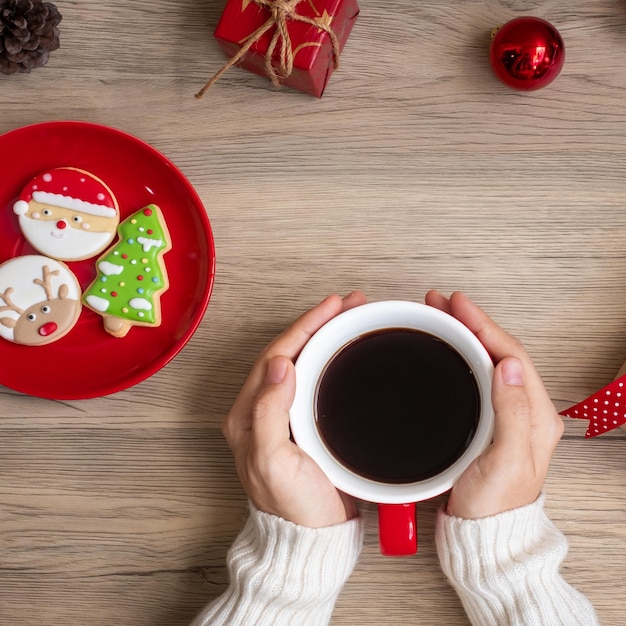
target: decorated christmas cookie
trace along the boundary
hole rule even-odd
[[[71,261],[86,259],[98,254],[113,241],[119,221],[118,201],[104,182],[87,172],[76,168],[65,167],[46,170],[31,180],[23,190],[13,207],[14,211],[19,217],[19,224],[25,238],[38,252],[60,260]]]
[[[82,308],[80,287],[76,278],[66,265],[50,258],[38,255],[28,255],[14,258],[0,265],[0,336],[10,341],[29,346],[41,346],[58,340],[70,331],[78,319]]]
[[[155,205],[150,205],[138,211],[122,222],[119,227],[119,241],[96,262],[98,275],[84,293],[83,301],[86,306],[103,316],[105,330],[116,337],[124,337],[132,326],[159,326],[161,322],[160,296],[169,286],[163,255],[172,247],[161,209]]]

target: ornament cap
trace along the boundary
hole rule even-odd
[[[494,27],[491,31],[490,36],[492,40],[494,40],[493,39],[501,28],[502,28],[503,24],[498,24],[498,25]]]

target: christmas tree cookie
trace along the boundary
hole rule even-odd
[[[124,337],[132,326],[159,326],[161,322],[160,296],[169,286],[166,268],[162,257],[171,247],[170,237],[161,211],[157,205],[148,205],[121,222],[118,229],[119,241],[96,262],[97,272],[95,279],[83,294],[83,301],[86,306],[102,316],[105,330],[115,337]]]

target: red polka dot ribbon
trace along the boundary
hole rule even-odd
[[[626,423],[626,375],[623,375],[597,392],[593,394],[581,402],[559,413],[572,418],[589,419],[589,426],[585,437],[590,438],[603,434]]]

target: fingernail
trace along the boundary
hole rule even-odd
[[[523,363],[516,357],[509,357],[502,363],[501,372],[503,382],[508,385],[522,386],[524,383]]]
[[[269,384],[280,384],[285,378],[287,370],[287,359],[283,357],[274,357],[269,361],[266,374],[266,382]]]

